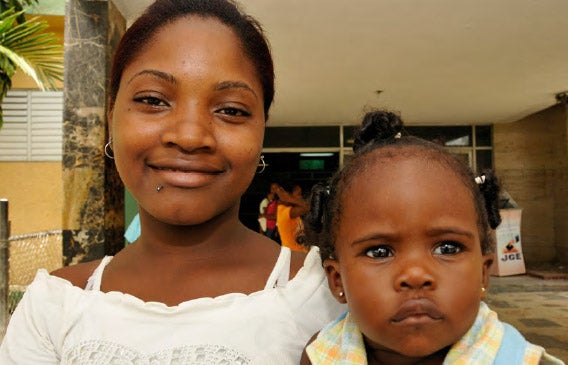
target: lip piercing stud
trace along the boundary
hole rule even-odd
[[[162,187],[164,186],[160,185],[156,187],[156,191],[159,192],[164,188]]]

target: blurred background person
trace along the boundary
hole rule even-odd
[[[294,183],[286,182],[279,185],[276,189],[276,193],[278,197],[277,213],[276,217],[278,234],[279,234],[282,246],[287,247],[294,251],[308,252],[308,247],[299,243],[296,238],[298,234],[303,230],[303,223],[301,217],[309,211],[309,203],[302,197],[302,190],[300,186]]]
[[[261,202],[259,206],[259,216],[258,220],[261,232],[269,238],[274,240],[280,243],[280,241],[277,229],[277,222],[276,218],[277,214],[277,206],[278,202],[276,194],[276,191],[279,185],[275,183],[271,183],[269,192],[265,198]]]

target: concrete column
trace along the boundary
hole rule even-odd
[[[62,160],[64,197],[63,212],[63,253],[65,265],[92,260],[114,254],[124,247],[124,189],[112,161],[104,157],[104,146],[108,138],[106,111],[107,88],[112,50],[125,30],[125,21],[112,2],[105,0],[66,0],[65,39],[64,46],[65,54],[63,162]]]
[[[555,218],[554,222],[555,238],[557,254],[557,260],[562,263],[568,264],[568,102],[562,102],[557,106],[559,110],[560,125],[559,138],[556,155],[556,161],[558,165],[557,176],[555,183]]]

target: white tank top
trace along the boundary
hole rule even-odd
[[[102,274],[111,257],[104,258],[89,280],[87,290],[73,286],[66,280],[49,275],[46,270],[40,270],[11,319],[9,327],[0,351],[0,364],[42,363],[75,364],[182,364],[210,365],[225,364],[298,365],[304,345],[312,336],[347,308],[340,306],[330,294],[317,249],[312,249],[307,256],[303,266],[293,279],[289,280],[290,264],[290,250],[283,248],[263,290],[250,294],[232,293],[213,298],[197,298],[172,307],[158,302],[145,302],[131,295],[118,292],[100,292],[100,285]]]

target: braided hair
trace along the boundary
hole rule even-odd
[[[355,133],[353,150],[355,155],[345,166],[332,177],[328,184],[318,183],[311,189],[311,208],[305,219],[305,231],[306,239],[319,247],[322,260],[335,257],[335,244],[336,232],[342,211],[343,195],[354,179],[379,159],[389,159],[402,156],[407,157],[420,156],[431,161],[435,161],[450,169],[464,184],[471,193],[477,215],[477,222],[481,244],[481,250],[484,255],[493,252],[495,244],[490,230],[496,228],[501,222],[498,206],[499,186],[497,179],[491,170],[483,171],[482,178],[476,178],[468,165],[439,145],[420,138],[405,135],[402,121],[398,115],[389,111],[376,110],[367,113],[364,117],[361,125]]]

